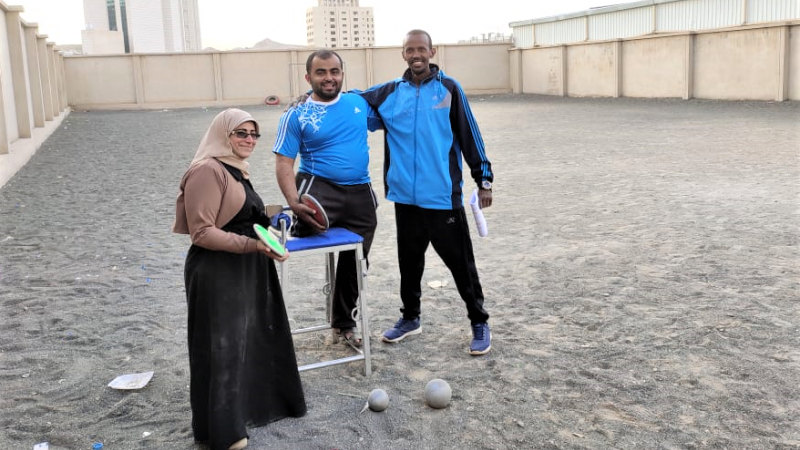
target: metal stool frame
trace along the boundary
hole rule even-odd
[[[326,254],[326,284],[323,290],[326,295],[326,323],[292,330],[292,335],[332,329],[331,324],[331,306],[335,285],[335,256],[339,251],[356,250],[356,265],[359,297],[358,295],[356,308],[360,322],[362,338],[362,348],[360,349],[351,346],[358,354],[352,356],[323,361],[304,365],[297,367],[300,372],[364,360],[366,377],[371,375],[371,361],[368,316],[364,292],[363,268],[366,263],[363,253],[363,238],[347,230],[339,228],[333,228],[327,231],[323,235],[330,233],[346,235],[346,239],[335,240],[327,245],[321,246],[309,246],[303,245],[318,237],[314,236],[306,238],[295,238],[289,239],[286,221],[280,220],[280,240],[289,251],[291,256],[286,262],[280,264],[280,276],[282,290],[288,277],[288,270],[287,263],[294,257],[301,255]]]

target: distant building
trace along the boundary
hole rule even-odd
[[[359,7],[359,0],[318,0],[318,6],[309,8],[306,13],[307,35],[307,44],[312,47],[339,48],[362,47],[370,47],[375,45],[374,16],[372,7]]]
[[[86,29],[82,31],[82,46],[84,54],[152,53],[201,51],[201,40],[197,0],[83,0]]]
[[[474,36],[467,40],[459,40],[458,43],[461,44],[490,43],[513,42],[513,35],[507,35],[503,33],[495,32],[488,33],[484,33],[479,36]]]
[[[686,0],[640,0],[593,8],[583,11],[555,16],[508,23],[513,31],[515,48],[528,48],[584,42],[609,40],[664,33],[695,31],[773,22],[800,20],[800,1],[796,0]]]

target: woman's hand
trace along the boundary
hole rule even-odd
[[[280,255],[275,252],[260,240],[257,240],[257,252],[264,254],[274,260],[279,262],[283,262],[288,259],[289,255],[289,251],[287,249],[284,254],[285,255]]]

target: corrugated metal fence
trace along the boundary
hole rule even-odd
[[[656,33],[705,30],[768,22],[800,19],[800,0],[646,0],[600,8],[559,16],[511,23],[516,47],[520,48],[632,37]]]

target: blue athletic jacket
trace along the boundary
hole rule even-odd
[[[386,132],[384,177],[387,190],[386,195],[388,200],[429,209],[457,209],[463,207],[462,188],[462,154],[470,169],[472,177],[479,186],[482,180],[493,181],[493,175],[478,126],[469,106],[466,96],[458,82],[448,76],[435,65],[431,64],[432,74],[418,86],[411,82],[411,72],[407,69],[403,77],[371,88],[363,92],[353,91],[365,98],[381,117]]]

